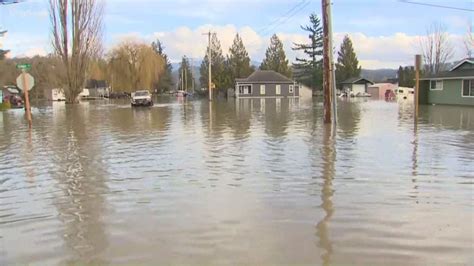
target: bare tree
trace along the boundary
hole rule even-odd
[[[453,54],[453,49],[448,37],[445,26],[441,24],[437,23],[433,23],[427,30],[427,35],[420,37],[420,46],[423,57],[425,68],[426,73],[436,74],[442,71],[446,68],[446,64],[451,58]]]
[[[65,72],[63,79],[64,92],[68,103],[73,103],[77,101],[77,97],[81,91],[85,82],[86,72],[90,59],[100,53],[101,49],[104,6],[102,0],[49,0],[50,11],[50,18],[52,29],[52,44],[54,51],[61,59]]]
[[[469,59],[470,58],[473,56],[474,48],[474,36],[473,32],[472,25],[473,24],[469,23],[468,24],[466,35],[464,39],[464,44],[466,51],[466,55]]]

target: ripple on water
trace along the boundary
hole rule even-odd
[[[2,245],[0,264],[148,264],[156,260],[163,264],[355,264],[466,264],[472,262],[472,200],[474,124],[473,108],[432,106],[422,108],[419,126],[414,128],[411,105],[363,100],[339,101],[338,128],[334,135],[321,123],[322,105],[319,101],[308,102],[280,99],[202,102],[198,100],[181,102],[171,98],[158,100],[153,108],[132,109],[126,101],[92,102],[74,106],[54,103],[34,109],[34,126],[30,134],[21,112],[0,112],[0,241]]]

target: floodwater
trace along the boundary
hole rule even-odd
[[[20,264],[43,265],[65,264],[240,265],[417,265],[474,264],[473,186],[474,174],[474,107],[426,106],[421,107],[418,126],[414,127],[411,104],[361,100],[339,102],[339,123],[336,132],[322,124],[322,103],[316,100],[308,102],[275,99],[207,102],[198,100],[185,102],[162,98],[153,108],[132,108],[125,102],[90,102],[72,106],[56,103],[33,108],[33,130],[29,132],[21,110],[0,111],[0,265]]]

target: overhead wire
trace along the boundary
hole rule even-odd
[[[276,29],[283,24],[288,22],[289,21],[297,14],[311,3],[311,0],[302,0],[282,15],[265,26],[259,29],[256,33],[258,35],[266,34],[270,33],[274,30]],[[245,45],[253,45],[257,43],[259,41],[254,41],[252,42]]]
[[[439,8],[450,9],[454,10],[463,11],[474,12],[474,9],[465,8],[448,6],[436,4],[429,3],[423,2],[417,2],[406,0],[399,0],[399,2],[416,5],[419,5],[433,7]]]

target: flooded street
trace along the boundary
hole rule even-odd
[[[30,134],[21,110],[0,111],[0,265],[20,264],[43,265],[66,264],[117,264],[278,265],[304,264],[309,265],[398,265],[473,264],[474,222],[473,200],[474,156],[474,107],[421,106],[419,126],[414,127],[411,104],[364,100],[339,101],[339,125],[334,135],[322,122],[322,103],[275,99],[207,102],[199,100],[179,102],[174,98],[160,99],[152,108],[131,108],[127,101],[88,102],[73,106],[56,103],[33,108],[33,128]]]

